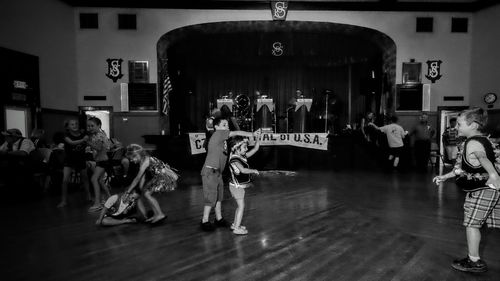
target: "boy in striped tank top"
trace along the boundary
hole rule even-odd
[[[485,222],[488,227],[496,228],[500,228],[500,205],[499,201],[500,195],[500,178],[496,161],[497,156],[492,144],[483,132],[487,122],[486,112],[479,108],[462,111],[457,120],[458,124],[458,135],[467,138],[460,146],[457,157],[457,161],[453,170],[447,174],[435,177],[433,181],[438,184],[450,178],[456,178],[456,184],[463,189],[467,193],[464,204],[464,220],[463,224],[466,228],[466,234],[468,250],[468,257],[456,260],[452,263],[452,267],[457,270],[468,272],[483,272],[487,271],[487,264],[479,257],[479,247],[481,239],[481,234],[480,229]]]

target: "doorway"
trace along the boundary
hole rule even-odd
[[[79,107],[80,115],[83,118],[85,118],[85,121],[90,117],[96,117],[100,119],[102,123],[101,129],[105,132],[108,138],[112,138],[112,119],[111,117],[113,109],[111,106],[100,106],[96,107],[88,106]],[[81,124],[86,126],[86,122],[81,122],[83,120],[80,120]]]
[[[439,154],[444,156],[446,160],[447,159],[446,152],[443,142],[443,133],[444,133],[446,129],[450,124],[450,120],[453,118],[457,118],[460,112],[469,107],[465,106],[458,106],[456,107],[438,107],[439,117],[439,132],[438,130],[439,136],[438,138],[439,142]],[[440,166],[444,165],[440,162]]]
[[[30,125],[31,123],[31,116],[30,112],[31,112],[30,108],[26,107],[4,106],[5,118],[5,128],[8,129],[15,128],[19,129],[24,137],[28,137],[32,129]]]

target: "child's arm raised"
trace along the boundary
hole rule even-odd
[[[127,189],[126,193],[129,194],[132,190],[140,181],[143,176],[145,171],[149,166],[150,162],[150,159],[147,155],[142,163],[138,172],[138,173]]]
[[[261,133],[261,129],[258,129],[258,130],[252,133],[253,132],[241,131],[230,131],[229,135],[230,137],[239,135],[240,136],[246,137],[251,138],[249,137],[257,136]]]
[[[258,134],[257,139],[255,145],[251,150],[246,153],[246,157],[250,157],[252,156],[258,151],[260,147],[260,143],[262,138],[262,134]]]

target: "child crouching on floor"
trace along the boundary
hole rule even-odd
[[[137,208],[145,218],[145,209],[140,199],[140,191],[137,189],[133,189],[131,193],[116,194],[109,197],[105,203],[100,215],[97,221],[96,220],[96,225],[103,226],[112,226],[131,223],[136,223],[137,219],[136,215],[137,213]]]

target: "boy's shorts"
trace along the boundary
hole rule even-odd
[[[233,184],[230,183],[229,185],[229,189],[234,199],[244,199],[245,195],[245,188],[238,188]]]
[[[403,147],[392,147],[390,148],[389,149],[389,154],[394,156],[396,157],[400,157],[402,153],[403,149]]]
[[[215,169],[204,167],[201,174],[202,176],[202,181],[204,198],[204,202],[205,206],[215,206],[216,202],[223,200],[223,182],[222,175],[218,169]]]
[[[499,205],[500,192],[490,188],[467,193],[464,204],[464,219],[463,226],[470,227],[479,228],[486,222],[489,228],[500,228],[500,203]]]

